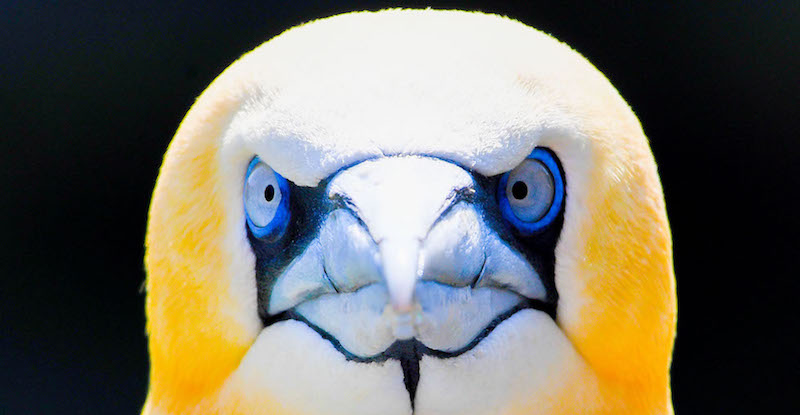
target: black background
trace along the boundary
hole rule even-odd
[[[268,1],[245,5],[220,1],[197,4],[193,2],[93,1],[78,4],[4,1],[0,3],[0,182],[1,258],[0,413],[136,413],[145,399],[148,370],[143,305],[143,241],[149,198],[163,152],[188,107],[211,80],[238,56],[295,24],[345,11],[402,6],[474,9],[508,15],[558,37],[584,55],[606,75],[635,110],[649,136],[663,182],[673,233],[679,304],[679,327],[672,376],[676,414],[796,412],[800,360],[794,338],[798,330],[798,215],[798,102],[800,95],[800,2],[649,3],[613,7],[607,4],[563,4],[557,1],[504,2],[311,2],[291,5]]]

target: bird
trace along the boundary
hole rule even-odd
[[[337,15],[294,27],[250,51],[225,69],[198,98],[180,124],[164,156],[150,204],[145,245],[147,334],[150,363],[149,389],[142,414],[400,415],[453,414],[673,414],[669,372],[676,329],[677,309],[670,228],[656,163],[639,119],[606,77],[581,55],[554,38],[508,17],[467,11],[390,9]]]

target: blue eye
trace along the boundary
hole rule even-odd
[[[274,240],[280,237],[285,230],[290,218],[289,205],[289,188],[287,180],[274,171],[256,156],[248,167],[246,175],[243,195],[247,224],[253,235],[261,239]]]
[[[543,229],[552,223],[556,218],[561,210],[564,198],[564,184],[560,169],[554,154],[545,148],[537,147],[526,159],[515,168],[502,176],[497,191],[498,202],[502,215],[524,235],[530,235]]]

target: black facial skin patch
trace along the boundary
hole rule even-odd
[[[472,349],[491,333],[498,325],[519,311],[526,309],[536,309],[546,313],[555,320],[558,297],[554,279],[555,261],[555,248],[562,230],[566,198],[557,217],[550,225],[533,235],[524,236],[502,217],[496,197],[501,175],[488,177],[470,171],[474,179],[475,191],[468,197],[483,213],[484,220],[508,245],[522,254],[533,267],[541,279],[547,293],[545,301],[529,299],[492,320],[469,344],[459,350],[447,352],[429,348],[416,339],[397,341],[380,354],[366,358],[355,355],[343,347],[334,336],[309,321],[292,308],[276,315],[268,315],[269,299],[275,281],[294,258],[301,254],[317,236],[323,222],[333,210],[347,207],[339,198],[329,199],[326,194],[327,187],[334,174],[315,187],[300,187],[290,182],[290,210],[291,220],[284,234],[276,241],[268,242],[255,237],[246,226],[248,239],[256,257],[256,278],[258,293],[258,314],[265,327],[284,320],[296,320],[304,323],[333,345],[347,360],[365,363],[382,362],[392,358],[400,362],[412,409],[415,403],[415,396],[420,377],[420,361],[424,355],[444,359],[456,357]],[[563,170],[559,164],[559,171],[551,173],[563,175]]]

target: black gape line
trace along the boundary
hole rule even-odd
[[[492,320],[468,345],[456,351],[443,351],[429,348],[416,339],[398,340],[383,352],[375,356],[365,357],[358,356],[345,349],[334,336],[309,321],[293,309],[274,315],[269,315],[268,310],[271,291],[276,280],[295,257],[301,254],[317,236],[324,220],[333,210],[347,207],[341,198],[329,199],[326,195],[326,189],[334,174],[315,187],[301,187],[289,182],[291,190],[290,210],[291,221],[282,237],[278,241],[267,242],[254,236],[246,225],[248,239],[256,256],[256,273],[258,309],[259,316],[265,327],[281,321],[292,320],[303,322],[331,344],[350,361],[366,363],[381,362],[392,359],[400,362],[412,409],[415,405],[415,398],[420,376],[420,360],[425,356],[444,359],[457,357],[471,350],[492,332],[501,323],[521,310],[532,309],[543,311],[555,320],[558,298],[554,277],[555,263],[555,250],[563,225],[564,210],[567,202],[566,193],[561,209],[556,218],[550,225],[533,235],[524,236],[502,217],[496,198],[497,190],[502,174],[490,178],[471,171],[475,184],[475,192],[468,196],[473,203],[483,208],[484,220],[507,244],[522,254],[533,267],[541,279],[547,294],[545,301],[529,299]],[[559,170],[556,174],[560,174],[567,188],[562,166],[556,157]]]
[[[425,355],[443,359],[457,357],[469,351],[485,338],[501,323],[518,312],[525,309],[534,309],[546,312],[551,318],[555,319],[555,305],[536,300],[528,300],[528,302],[519,305],[500,315],[490,322],[471,342],[461,349],[450,352],[432,349],[415,339],[396,341],[382,353],[369,357],[362,357],[353,354],[343,347],[337,339],[293,310],[289,310],[270,317],[264,324],[268,326],[277,322],[288,320],[296,320],[304,323],[314,330],[323,338],[329,341],[335,349],[344,355],[347,360],[363,363],[383,362],[390,359],[399,360],[404,376],[404,384],[409,394],[410,401],[413,411],[415,403],[415,396],[420,376],[420,361]]]

